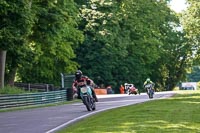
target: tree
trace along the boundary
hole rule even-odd
[[[163,53],[161,54],[161,58],[156,63],[159,69],[157,69],[159,70],[154,72],[161,78],[156,78],[159,80],[156,82],[160,83],[160,87],[164,87],[166,91],[167,90],[173,90],[173,89],[177,84],[179,81],[183,81],[186,77],[186,73],[189,66],[190,68],[190,62],[192,55],[192,48],[190,44],[188,42],[183,33],[179,32],[169,32],[165,40],[165,44],[162,48]]]
[[[23,82],[36,83],[52,83],[56,85],[60,85],[60,73],[64,72],[65,73],[69,73],[73,71],[77,68],[78,64],[72,60],[75,56],[73,49],[73,47],[77,47],[77,46],[83,39],[82,32],[76,29],[78,20],[77,15],[78,11],[75,5],[75,3],[71,0],[57,1],[52,0],[47,2],[42,1],[34,2],[34,7],[36,14],[35,24],[32,29],[32,33],[29,39],[29,45],[33,54],[28,55],[24,58],[30,62],[23,62],[19,68],[19,76]],[[29,61],[30,55],[32,55],[32,60]]]
[[[6,60],[5,62],[6,58],[6,51],[4,50],[0,50],[0,88],[3,88],[4,86],[4,78],[5,68],[5,64]]]
[[[187,0],[188,2],[188,7],[186,11],[186,12],[183,13],[181,17],[182,22],[184,31],[186,32],[186,36],[189,40],[190,41],[190,45],[192,45],[194,53],[195,58],[194,63],[195,61],[194,66],[196,63],[196,65],[200,63],[199,61],[200,55],[200,24],[200,13],[199,15],[200,9],[200,2],[195,0]]]
[[[115,88],[121,84],[126,82],[130,82],[134,83],[138,86],[142,87],[143,82],[146,77],[152,77],[156,79],[159,75],[159,73],[155,73],[157,66],[156,62],[162,58],[167,58],[161,55],[163,46],[166,44],[164,39],[166,36],[166,34],[162,33],[168,30],[172,32],[173,28],[169,26],[173,20],[168,18],[176,16],[170,11],[166,1],[138,1],[134,0],[126,1],[121,1],[111,1],[113,2],[106,1],[102,2],[98,1],[89,1],[86,5],[82,6],[81,12],[82,20],[82,24],[80,27],[84,32],[85,36],[85,40],[83,44],[76,50],[77,56],[77,61],[80,65],[85,74],[92,77],[96,81],[100,84],[103,83],[106,85],[113,85]],[[165,31],[160,30],[165,28]]]
[[[0,24],[1,22],[0,29],[0,60],[1,64],[0,71],[1,75],[0,82],[0,88],[3,88],[4,86],[4,69],[6,64],[5,62],[6,58],[6,54],[15,49],[26,44],[25,38],[30,34],[30,29],[33,23],[33,16],[31,12],[31,6],[32,2],[28,0],[16,1],[11,1],[1,0],[0,5],[0,19],[1,17]]]
[[[120,44],[114,43],[114,40],[116,36],[120,31],[119,30],[119,26],[117,21],[117,17],[115,14],[117,8],[115,4],[117,4],[115,1],[111,2],[107,0],[103,2],[97,1],[88,1],[85,5],[81,5],[80,15],[82,18],[82,22],[80,26],[80,30],[84,31],[85,36],[85,40],[83,44],[78,47],[76,51],[77,56],[76,60],[80,65],[83,72],[90,77],[93,78],[98,85],[104,84],[107,85],[112,84],[110,83],[115,84],[115,82],[113,83],[114,78],[113,77],[113,70],[114,70],[118,60],[118,55],[116,55],[118,50],[120,46]]]

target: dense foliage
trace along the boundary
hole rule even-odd
[[[193,29],[188,20],[184,21],[183,25],[187,28],[181,31],[178,15],[169,8],[169,0],[147,0],[143,1],[133,0],[89,0],[85,1],[75,0],[36,0],[32,1],[26,0],[8,2],[4,0],[0,2],[0,14],[1,20],[0,33],[0,51],[7,51],[5,78],[6,84],[13,85],[14,81],[19,81],[33,83],[52,83],[59,86],[61,78],[60,73],[74,73],[77,69],[81,69],[83,73],[93,79],[96,84],[102,87],[110,85],[118,92],[120,84],[129,83],[134,83],[137,87],[142,89],[143,82],[148,76],[152,79],[160,90],[172,90],[179,81],[183,81],[186,77],[186,71],[191,65],[193,55],[192,51],[195,47],[198,55],[198,43],[199,31],[195,29],[200,25],[195,23],[196,28]],[[190,0],[191,4],[190,10],[182,16],[191,17],[195,22],[195,15],[199,16],[198,13],[190,15],[191,10],[199,9],[199,6],[194,6],[195,1]]]
[[[20,0],[22,1],[16,0],[9,1],[5,0],[1,0],[0,3],[0,55],[0,87],[4,87],[4,71],[6,65],[6,73],[16,73],[17,65],[18,67],[18,62],[22,62],[23,60],[24,52],[26,52],[27,51],[26,46],[27,42],[27,38],[31,33],[31,28],[33,24],[33,14],[31,11],[31,1],[25,0]],[[15,74],[9,74],[8,76],[14,80]],[[5,63],[6,53],[8,53],[7,56],[7,60],[5,65]]]
[[[188,10],[182,14],[182,21],[183,27],[186,33],[186,35],[189,40],[190,45],[192,45],[194,52],[196,61],[195,59],[194,63],[195,65],[199,65],[200,62],[199,61],[200,55],[199,57],[200,49],[200,18],[200,2],[195,0],[188,0]]]
[[[83,32],[84,30],[85,40],[81,46],[77,50],[77,61],[81,65],[81,69],[88,75],[94,79],[99,85],[104,84],[104,86],[110,85],[117,87],[126,82],[133,83],[138,87],[141,88],[144,81],[147,77],[151,77],[151,79],[157,83],[158,87],[161,87],[170,90],[175,86],[177,82],[185,78],[186,69],[188,65],[187,63],[190,58],[191,52],[191,48],[188,44],[186,39],[181,31],[176,30],[180,25],[178,18],[174,12],[170,10],[167,5],[167,1],[127,1],[123,0],[110,3],[109,0],[102,2],[99,0],[87,2],[84,6],[81,6],[81,16],[83,17],[82,22],[85,26],[80,27]]]

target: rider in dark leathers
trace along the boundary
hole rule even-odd
[[[75,79],[72,85],[72,88],[75,90],[77,90],[78,98],[81,99],[80,94],[80,88],[87,85],[90,86],[90,87],[92,91],[92,95],[96,102],[98,102],[98,100],[93,87],[94,87],[94,83],[91,79],[86,76],[83,76],[82,72],[79,70],[78,69],[75,73]]]

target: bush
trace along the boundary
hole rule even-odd
[[[5,86],[4,88],[0,88],[0,94],[17,94],[28,93],[26,91],[22,89],[17,87]]]

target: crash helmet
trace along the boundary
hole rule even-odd
[[[77,70],[75,73],[75,77],[76,79],[80,79],[82,76],[82,71],[81,70]]]
[[[147,78],[146,81],[149,82],[150,82],[150,78]]]

